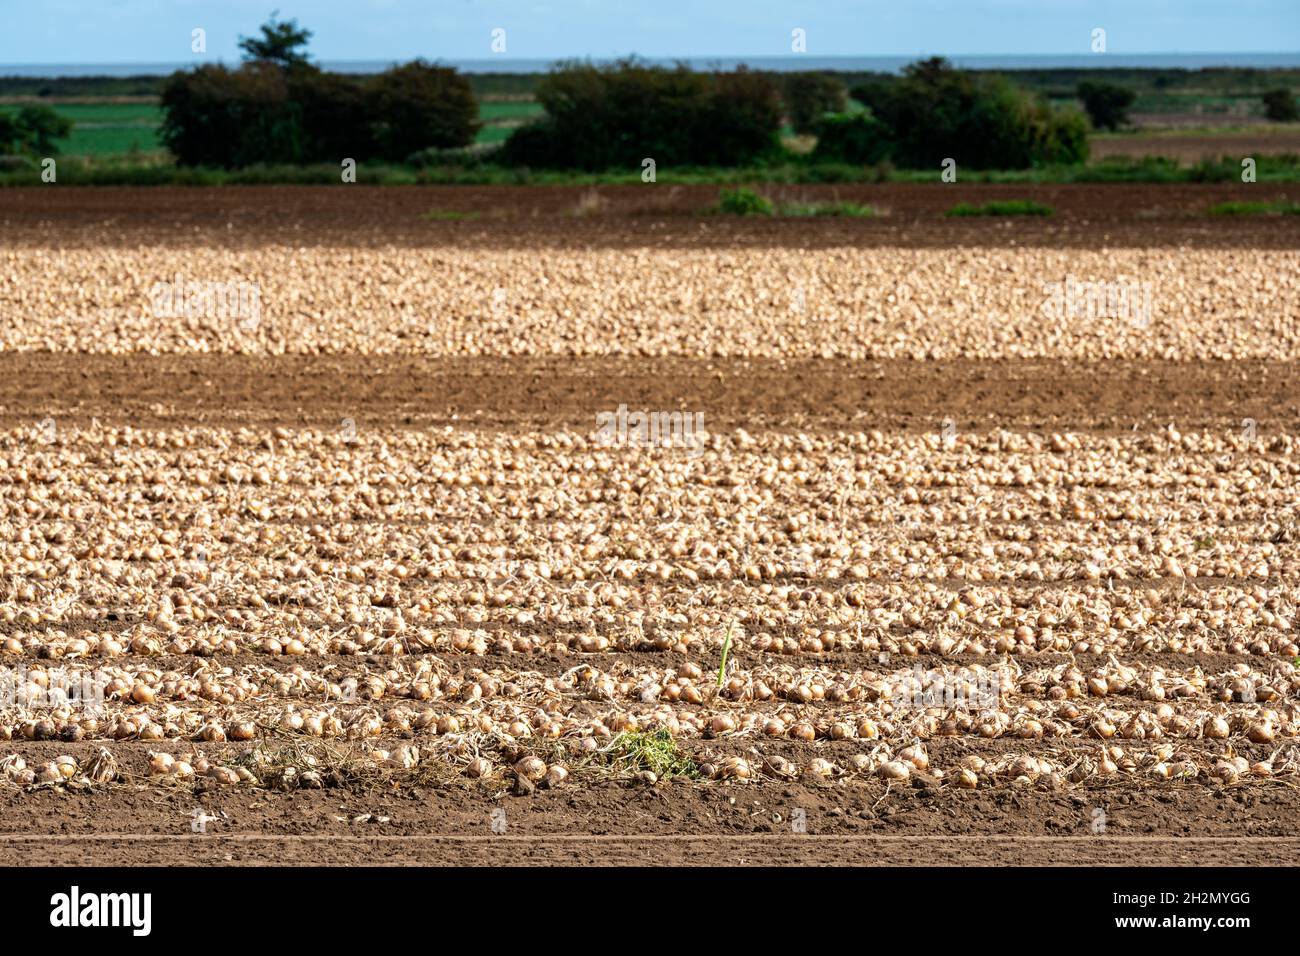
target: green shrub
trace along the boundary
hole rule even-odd
[[[1187,180],[1193,182],[1213,183],[1234,181],[1240,176],[1241,168],[1238,160],[1223,158],[1218,160],[1202,159],[1192,166],[1187,173]]]
[[[887,103],[892,95],[892,89],[899,79],[891,75],[879,74],[849,89],[849,97],[873,112],[877,112],[882,105]]]
[[[1031,141],[1030,152],[1034,165],[1071,165],[1085,162],[1089,156],[1088,122],[1085,116],[1073,108],[1053,109],[1041,100],[1030,100],[1023,104],[1026,128]]]
[[[202,66],[188,72],[174,73],[164,84],[160,100],[164,115],[159,134],[161,140],[182,165],[234,168],[260,163],[295,163],[302,160],[304,148],[300,108],[290,100],[286,72],[270,62],[248,62],[235,71],[222,66]]]
[[[949,210],[946,215],[956,217],[992,216],[1050,216],[1054,213],[1051,207],[1029,200],[1005,200],[989,202],[978,206],[965,203],[958,204]]]
[[[535,96],[546,112],[545,120],[516,129],[505,142],[501,159],[513,165],[597,170],[618,166],[638,168],[643,158],[651,157],[661,164],[688,162],[692,152],[691,135],[707,94],[707,79],[682,67],[671,69],[651,67],[630,60],[603,67],[575,62],[562,63],[538,83]]]
[[[17,148],[19,137],[19,132],[16,121],[10,114],[0,111],[0,154],[13,154]]]
[[[159,136],[181,165],[240,168],[258,164],[339,163],[343,158],[400,161],[422,149],[463,147],[471,144],[478,129],[477,105],[466,79],[455,71],[417,61],[388,70],[365,83],[351,77],[324,72],[306,64],[287,68],[261,59],[232,70],[222,66],[205,66],[171,75],[162,88],[161,103],[164,113]]]
[[[770,216],[775,213],[775,207],[769,199],[751,190],[743,188],[721,190],[719,198],[718,211],[724,214],[743,216],[759,215]]]
[[[1076,95],[1083,104],[1094,128],[1115,130],[1129,122],[1127,111],[1137,96],[1133,90],[1110,83],[1095,81],[1083,81],[1076,87]]]
[[[732,72],[716,74],[712,77],[706,103],[692,131],[691,161],[703,165],[730,166],[747,164],[781,152],[778,135],[781,119],[781,105],[777,87],[769,76],[742,68]]]
[[[44,105],[23,106],[15,115],[0,112],[0,154],[10,154],[24,153],[31,156],[46,157],[57,155],[58,150],[54,140],[65,138],[71,133],[73,125],[70,120]]]
[[[359,78],[303,67],[292,70],[288,75],[288,95],[297,108],[303,135],[302,160],[306,162],[332,162],[337,164],[344,158],[362,159],[376,156],[377,149],[371,126],[372,105],[368,100],[367,92]]]
[[[1118,156],[1108,158],[1078,170],[1072,178],[1074,182],[1088,183],[1137,182],[1172,183],[1186,181],[1187,175],[1174,158],[1147,156],[1139,159]]]
[[[1289,89],[1281,88],[1265,92],[1262,97],[1266,118],[1271,121],[1280,122],[1292,122],[1300,119],[1300,115],[1295,98]]]
[[[472,143],[481,124],[477,121],[477,104],[468,80],[453,68],[430,65],[421,59],[384,71],[373,79],[366,92],[366,102],[372,117],[372,127],[378,156],[391,161],[400,161],[415,151],[430,147],[439,148],[465,147]]]
[[[652,157],[659,166],[744,164],[779,149],[780,100],[776,86],[768,76],[743,70],[722,74],[695,73],[682,66],[670,69],[628,60],[600,67],[576,62],[562,63],[538,83],[535,96],[547,114],[543,120],[517,129],[507,138],[498,161],[517,166],[595,170],[618,168],[639,170],[643,159]]]
[[[844,163],[862,165],[873,165],[881,162],[888,156],[892,146],[889,129],[882,123],[867,113],[851,114],[834,114],[823,117],[817,127],[817,143],[810,157],[814,163]]]
[[[901,167],[918,169],[937,168],[945,158],[953,158],[964,169],[1024,169],[1035,165],[1080,163],[1086,158],[1086,131],[1077,112],[1051,109],[1046,103],[1020,91],[1000,77],[978,75],[952,68],[944,58],[933,58],[906,66],[903,77],[893,83],[877,83],[856,92],[867,99],[874,116],[888,129],[891,140],[890,159]]]
[[[846,89],[840,80],[827,73],[791,73],[785,76],[782,90],[786,113],[795,132],[799,134],[815,133],[823,116],[829,113],[842,113],[847,105]]]
[[[819,217],[870,218],[879,214],[873,206],[846,201],[786,201],[777,203],[750,189],[738,187],[720,190],[718,205],[710,211],[727,215],[748,216]]]
[[[519,168],[564,168],[571,160],[572,152],[566,148],[554,120],[544,119],[514,128],[495,155],[495,160],[504,166]]]
[[[240,39],[247,60],[237,70],[213,65],[175,73],[162,83],[160,97],[164,116],[158,135],[182,166],[204,166],[229,169],[261,165],[310,163],[337,164],[345,158],[400,161],[418,150],[469,146],[478,130],[477,104],[468,81],[452,69],[417,60],[388,70],[368,80],[322,71],[310,63],[303,49],[312,34],[291,20],[281,24],[273,15],[258,37]]]

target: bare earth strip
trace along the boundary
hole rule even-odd
[[[457,422],[496,430],[543,425],[592,431],[597,413],[618,407],[703,411],[708,422],[744,427],[935,431],[946,416],[963,428],[1012,427],[1034,430],[1130,430],[1177,422],[1187,427],[1234,424],[1246,416],[1271,429],[1293,430],[1300,421],[1300,372],[1295,362],[997,360],[993,361],[700,360],[669,358],[456,359],[413,356],[111,356],[0,352],[0,423],[14,427],[51,414],[72,423],[169,424],[335,426],[344,416],[369,425],[417,430]]]
[[[982,795],[949,791],[929,793],[870,785],[818,788],[790,785],[705,788],[680,784],[644,791],[611,786],[573,792],[485,798],[471,791],[417,791],[399,794],[319,792],[241,794],[215,790],[196,796],[176,793],[36,794],[4,800],[5,832],[0,835],[0,860],[6,865],[219,863],[248,864],[454,864],[505,865],[618,863],[661,865],[1132,865],[1135,856],[1148,865],[1293,865],[1300,842],[1291,822],[1300,808],[1292,789],[1273,787],[1210,795],[1188,786],[1159,796],[1114,793]],[[1111,809],[1107,834],[1092,833],[1090,809],[1103,800]],[[807,832],[791,832],[790,815],[802,808]],[[493,832],[490,812],[504,810],[505,831]],[[202,834],[195,830],[196,812],[202,814]]]
[[[1134,248],[1294,249],[1300,226],[1295,217],[1210,218],[1209,208],[1226,201],[1299,201],[1300,187],[1284,184],[1145,185],[1141,184],[1077,185],[957,184],[859,184],[756,187],[783,201],[848,201],[872,205],[883,214],[872,219],[743,219],[704,215],[717,202],[719,187],[654,184],[597,187],[493,186],[370,187],[366,186],[178,188],[167,187],[15,188],[0,190],[0,235],[15,248],[94,248],[108,243],[125,246],[153,243],[246,249],[285,244],[293,246],[447,246],[472,249],[639,248],[713,249],[866,247],[989,248],[1040,245],[1065,249]],[[977,219],[945,218],[944,213],[957,204],[1026,198],[1054,207],[1054,218]],[[446,219],[447,212],[468,218]]]
[[[452,835],[400,838],[331,837],[299,838],[257,834],[229,837],[182,834],[159,840],[119,834],[84,839],[59,837],[39,841],[0,837],[0,858],[6,866],[167,865],[330,866],[681,866],[1131,866],[1136,856],[1144,866],[1290,866],[1300,852],[1300,838],[1190,838],[1185,840],[1104,838],[900,837],[729,837],[725,836],[469,838]]]

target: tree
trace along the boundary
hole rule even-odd
[[[371,108],[364,79],[356,76],[320,71],[313,66],[298,68],[288,72],[288,97],[297,106],[303,134],[303,159],[307,162],[337,162],[346,157],[361,160],[375,155]]]
[[[831,162],[858,165],[874,165],[883,161],[888,155],[892,146],[889,129],[881,122],[866,112],[851,114],[832,114],[823,117],[817,125],[817,142],[811,158],[817,162]]]
[[[16,139],[21,148],[34,155],[44,157],[55,155],[58,151],[55,140],[65,138],[72,132],[73,122],[44,105],[22,107],[12,124],[17,134]],[[4,139],[0,132],[0,140]]]
[[[649,65],[633,58],[601,66],[576,61],[562,62],[538,84],[534,95],[546,112],[546,118],[513,131],[497,156],[506,165],[593,170],[616,168],[639,169],[644,158],[653,158],[661,169],[669,165],[742,165],[778,148],[781,107],[780,91],[769,74],[742,68],[726,73],[699,73],[680,65],[673,68]]]
[[[261,37],[241,37],[238,45],[245,53],[244,59],[271,62],[284,67],[304,66],[309,62],[307,56],[300,48],[305,48],[312,35],[311,31],[298,27],[296,20],[281,22],[277,21],[278,11],[274,11],[269,21],[261,26]]]
[[[1271,121],[1280,122],[1290,122],[1300,119],[1300,115],[1295,98],[1289,89],[1281,88],[1265,92],[1262,97],[1265,109],[1266,118]]]
[[[379,154],[386,159],[400,163],[413,153],[431,147],[441,148],[462,147],[472,143],[481,124],[477,121],[478,105],[468,80],[454,68],[434,66],[419,59],[393,68],[373,78],[367,90],[367,101],[374,120],[372,127]]]
[[[849,96],[856,101],[874,112],[880,104],[888,99],[892,87],[897,81],[895,77],[884,75],[875,75],[849,90]]]
[[[1127,111],[1137,95],[1133,90],[1109,83],[1092,81],[1084,81],[1079,84],[1076,92],[1091,120],[1094,128],[1114,130],[1129,122]]]
[[[800,135],[813,133],[821,119],[826,113],[842,113],[846,104],[846,92],[843,83],[834,77],[821,73],[797,73],[786,76],[783,91],[786,110],[793,130]]]
[[[252,61],[233,71],[221,65],[207,65],[172,75],[163,86],[160,102],[164,113],[159,136],[181,165],[198,165],[236,168],[258,163],[290,163],[302,161],[304,148],[300,106],[290,98],[287,72],[267,61]]]
[[[718,73],[714,76],[702,110],[697,114],[691,149],[694,161],[706,165],[743,165],[778,147],[777,133],[781,118],[780,90],[767,74],[749,70],[742,65],[734,71]]]
[[[12,115],[5,113],[0,113],[0,154],[10,154],[16,151],[19,138],[19,130],[17,124]]]
[[[909,64],[897,80],[879,79],[854,88],[853,97],[870,108],[872,117],[884,125],[829,123],[825,131],[833,139],[822,152],[828,158],[836,153],[870,163],[884,151],[882,140],[888,140],[888,159],[902,168],[935,169],[947,158],[954,158],[965,169],[1023,169],[1036,164],[1081,162],[1086,157],[1086,121],[1078,111],[1052,109],[1046,102],[1014,87],[1002,77],[976,74],[954,68],[947,60],[938,57]]]

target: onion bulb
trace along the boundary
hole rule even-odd
[[[521,759],[514,764],[514,770],[521,777],[536,784],[547,772],[546,762],[535,756],[528,756]]]

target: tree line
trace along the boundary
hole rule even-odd
[[[535,96],[545,115],[515,130],[489,159],[507,166],[587,170],[638,168],[647,157],[660,165],[737,166],[790,158],[779,138],[785,120],[798,133],[817,137],[812,161],[928,168],[951,158],[970,169],[1021,169],[1039,165],[1080,163],[1087,159],[1089,129],[1114,129],[1124,125],[1135,93],[1115,84],[1084,80],[1075,92],[1085,111],[1053,105],[997,75],[960,70],[938,57],[911,64],[897,77],[880,77],[848,89],[836,77],[822,73],[775,74],[745,70],[713,73],[652,65],[632,59],[605,65],[574,61],[562,63],[536,83]],[[417,60],[367,78],[327,72],[311,64],[304,51],[311,34],[295,23],[269,22],[256,37],[240,39],[245,61],[237,67],[205,66],[172,75],[163,85],[161,138],[182,165],[233,168],[251,165],[377,160],[401,164],[420,154],[471,146],[480,127],[475,96],[467,78],[454,69]],[[1272,93],[1265,98],[1271,115],[1294,115],[1294,99]]]

